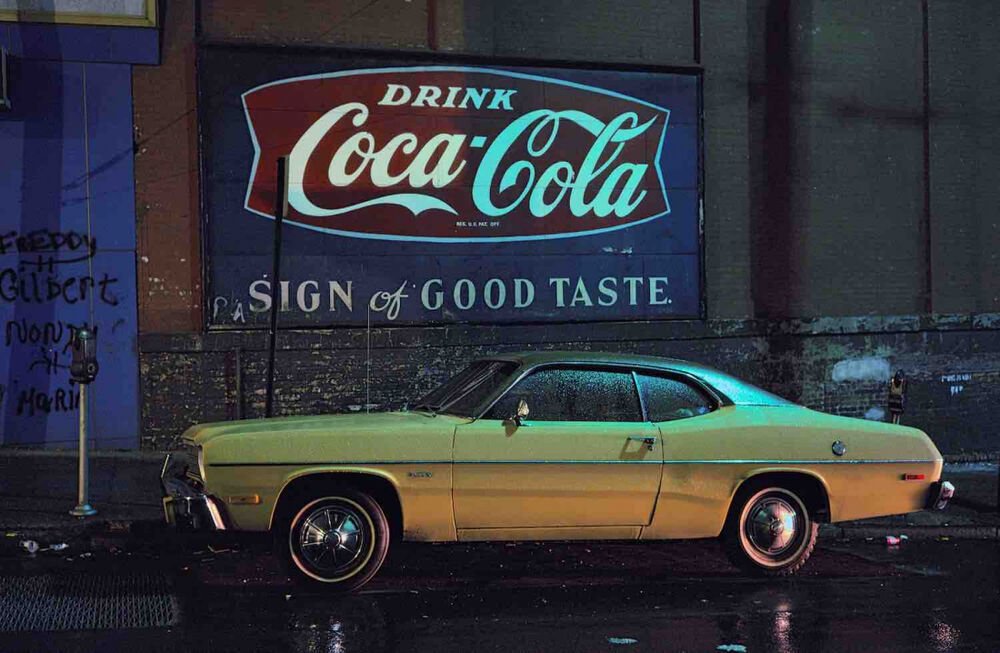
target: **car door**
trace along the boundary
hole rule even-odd
[[[457,428],[454,449],[454,508],[457,529],[543,527],[636,526],[649,523],[658,490],[662,465],[662,448],[658,429],[644,419],[632,371],[622,369],[554,366],[539,369],[518,381],[482,418]],[[520,399],[527,402],[531,414],[519,424],[511,420]]]
[[[726,426],[724,411],[718,411],[718,402],[692,380],[681,375],[650,371],[637,371],[636,378],[647,417],[660,431],[664,449],[664,463],[660,494],[652,523],[643,533],[643,537],[664,538],[703,537],[712,535],[720,512],[724,512],[740,468],[730,464],[713,464],[714,459],[727,459],[726,451],[720,448],[726,440],[721,436]]]

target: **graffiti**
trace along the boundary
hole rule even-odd
[[[38,414],[49,414],[55,412],[67,412],[79,409],[80,401],[80,393],[69,388],[57,388],[54,393],[48,393],[33,386],[20,391],[17,399],[16,412],[17,416],[26,415],[32,417]]]
[[[15,268],[7,268],[0,271],[0,300],[7,302],[48,303],[59,301],[71,304],[87,300],[88,291],[96,291],[96,295],[104,304],[115,306],[120,302],[111,287],[119,280],[105,273],[99,278],[88,275],[63,277],[51,272],[44,274],[39,271],[24,272],[26,267],[22,264]]]
[[[117,306],[120,300],[117,291],[118,278],[106,272],[93,272],[83,275],[73,274],[61,266],[93,259],[97,252],[97,238],[73,231],[57,231],[40,229],[27,232],[9,231],[0,234],[0,254],[16,254],[19,258],[17,265],[0,269],[0,304],[35,305],[71,305],[93,300],[107,306]],[[7,398],[6,409],[19,417],[36,418],[51,414],[75,411],[79,408],[79,392],[70,387],[49,388],[39,377],[63,375],[68,371],[72,346],[78,330],[85,327],[97,332],[98,326],[55,319],[41,319],[20,318],[5,321],[2,345],[7,348],[27,347],[18,371],[24,375],[20,383],[14,376],[13,385],[0,387],[0,404]],[[29,378],[36,380],[37,385],[29,385]]]
[[[227,310],[230,304],[230,299],[220,296],[213,299],[213,309],[212,318],[214,322],[222,311],[229,315],[233,322],[242,324],[246,322],[242,301],[234,299],[232,303],[232,311]]]
[[[23,318],[19,320],[11,320],[6,323],[4,335],[4,346],[11,347],[18,345],[37,345],[37,356],[27,367],[28,372],[38,369],[49,376],[70,369],[65,357],[71,356],[70,350],[76,337],[76,333],[82,328],[87,328],[96,334],[99,328],[95,325],[91,326],[85,322],[78,325],[63,321],[31,322]]]
[[[954,373],[952,374],[945,374],[940,376],[940,382],[949,385],[949,396],[954,397],[963,393],[965,389],[965,384],[972,381],[972,373]]]
[[[98,325],[91,326],[85,322],[78,325],[62,321],[52,321],[40,323],[30,322],[23,318],[19,321],[11,320],[6,323],[4,345],[10,348],[13,344],[54,345],[63,344],[62,353],[67,353],[72,344],[76,332],[82,328],[87,328],[97,335]]]
[[[97,238],[73,231],[55,232],[45,229],[39,229],[22,234],[16,231],[0,233],[0,255],[10,253],[39,255],[35,264],[39,266],[83,261],[94,257],[97,251]],[[48,257],[40,256],[48,253]]]
[[[59,370],[68,370],[70,367],[59,362],[59,353],[53,350],[47,350],[43,348],[39,348],[40,357],[31,363],[28,367],[29,371],[41,366],[47,375],[57,374]]]

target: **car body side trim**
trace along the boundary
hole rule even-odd
[[[492,464],[655,464],[678,465],[692,464],[703,465],[827,465],[894,464],[935,464],[941,460],[903,459],[872,460],[868,459],[848,460],[790,460],[736,459],[703,460],[691,459],[689,460],[501,460],[394,460],[372,461],[323,461],[301,462],[252,462],[210,463],[209,467],[313,466],[322,465],[359,466],[388,465],[473,464],[481,465]]]

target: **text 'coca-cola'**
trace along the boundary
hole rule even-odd
[[[410,67],[346,71],[273,81],[242,94],[255,154],[244,207],[252,212],[273,218],[276,188],[276,159],[289,156],[288,222],[317,231],[362,238],[442,242],[517,241],[581,236],[620,229],[665,216],[670,210],[660,163],[666,143],[669,110],[618,93],[563,80],[514,72],[466,67]]]

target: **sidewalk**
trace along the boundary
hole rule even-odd
[[[75,451],[0,449],[0,548],[5,550],[25,539],[35,539],[42,545],[78,540],[85,547],[84,540],[110,533],[131,531],[134,525],[157,526],[163,521],[159,475],[164,454],[137,452],[93,452],[90,461],[90,504],[99,511],[97,515],[82,520],[69,515],[77,500],[77,455]],[[945,465],[944,478],[956,485],[956,496],[945,511],[927,511],[896,516],[825,525],[821,529],[821,537],[860,538],[883,538],[888,535],[905,535],[913,539],[953,538],[1000,539],[1000,516],[997,512],[997,462],[981,463],[949,463]]]
[[[134,523],[163,521],[159,476],[164,454],[116,451],[91,453],[89,502],[98,512],[95,516],[81,519],[68,514],[77,504],[77,451],[9,449],[0,448],[0,549],[5,551],[25,539],[35,539],[42,545],[80,541],[96,534],[128,531]]]

